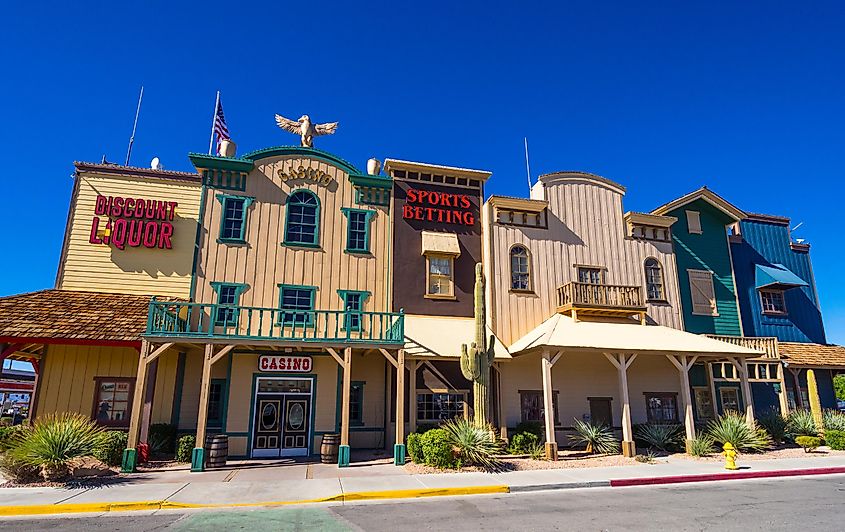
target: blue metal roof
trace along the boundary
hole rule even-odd
[[[775,264],[768,266],[757,264],[755,270],[755,282],[756,288],[764,288],[769,287],[785,289],[800,287],[806,287],[810,285],[795,274],[782,264]]]

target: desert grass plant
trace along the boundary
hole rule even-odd
[[[545,448],[544,444],[540,443],[536,443],[528,449],[528,453],[531,459],[539,461],[541,460],[545,460],[546,453],[545,452]]]
[[[793,440],[799,436],[818,436],[818,430],[812,413],[807,410],[793,410],[787,417],[787,423],[786,436]]]
[[[612,429],[605,425],[596,425],[582,421],[576,418],[573,425],[576,434],[568,436],[570,440],[577,445],[582,444],[586,446],[586,452],[590,453],[607,454],[619,454],[620,446]]]
[[[715,448],[715,441],[709,434],[700,434],[692,440],[689,450],[689,454],[693,456],[700,457],[708,456],[714,452]]]
[[[824,426],[827,431],[833,430],[834,431],[845,431],[845,412],[829,409],[824,411],[823,416]]]
[[[780,413],[777,409],[770,409],[762,416],[757,420],[760,425],[771,437],[774,443],[779,444],[784,440],[787,432],[787,421]]]
[[[673,424],[646,424],[637,426],[636,437],[648,445],[650,448],[665,452],[674,451],[678,449],[683,441],[683,429],[681,425]]]
[[[449,441],[461,464],[466,465],[474,465],[487,470],[498,470],[501,466],[501,462],[496,456],[500,451],[500,445],[492,438],[492,432],[489,427],[477,425],[471,420],[460,418],[456,418],[443,424],[441,428],[449,434]]]
[[[767,432],[755,423],[751,427],[746,421],[745,416],[736,412],[727,411],[720,417],[708,423],[706,434],[713,438],[720,446],[730,442],[738,452],[759,452],[771,448],[772,440]]]
[[[67,474],[69,461],[74,458],[85,456],[91,456],[102,438],[103,430],[86,417],[76,413],[47,414],[37,419],[32,426],[16,434],[8,452],[12,460],[21,465],[39,468],[45,480],[55,480]]]

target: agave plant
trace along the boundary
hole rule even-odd
[[[637,427],[636,434],[638,438],[646,443],[652,448],[666,452],[676,449],[682,443],[682,429],[681,425],[673,424],[645,424]]]
[[[441,427],[448,433],[450,441],[455,451],[459,456],[461,463],[475,465],[490,470],[497,470],[502,464],[496,455],[500,450],[500,446],[494,439],[489,427],[477,425],[468,419],[457,418],[444,423]]]
[[[799,436],[818,436],[818,429],[812,413],[807,410],[794,410],[787,416],[787,428],[786,432],[792,440]]]
[[[772,439],[766,431],[758,426],[756,422],[749,426],[745,417],[737,412],[727,411],[719,418],[708,423],[706,433],[720,444],[731,443],[737,451],[762,451],[772,446]]]
[[[587,453],[611,454],[615,454],[619,452],[620,446],[612,429],[605,425],[595,425],[584,422],[578,419],[574,419],[574,430],[577,433],[568,437],[574,444],[585,444]]]
[[[76,413],[47,414],[37,419],[32,426],[20,432],[12,443],[9,453],[14,460],[22,464],[41,468],[45,477],[53,475],[61,476],[62,472],[66,471],[67,463],[73,458],[92,455],[102,436],[103,430],[86,417]]]
[[[787,431],[787,421],[780,413],[777,409],[771,409],[758,419],[758,422],[763,429],[765,429],[775,443],[779,443],[783,441]]]
[[[831,430],[836,431],[845,431],[845,412],[830,409],[824,411],[823,418],[825,429],[829,431]]]

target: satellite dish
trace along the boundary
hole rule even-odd
[[[163,167],[158,157],[154,157],[150,163],[150,167],[155,170],[162,170]]]

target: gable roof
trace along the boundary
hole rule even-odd
[[[62,343],[61,340],[134,344],[140,341],[141,335],[146,331],[148,309],[152,296],[48,289],[29,293],[0,297],[0,342],[13,342]]]
[[[803,367],[826,367],[845,368],[845,346],[829,344],[806,343],[790,342],[778,342],[778,349],[781,356],[790,366]]]
[[[746,213],[733,205],[723,198],[710,190],[705,185],[704,187],[680,197],[653,210],[651,214],[663,215],[671,211],[700,199],[708,203],[734,220],[738,221],[746,217]]]

